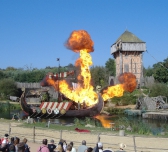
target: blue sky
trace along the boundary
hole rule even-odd
[[[55,58],[60,58],[60,65],[65,66],[70,63],[74,64],[79,55],[68,49],[63,45],[73,30],[86,30],[90,35],[94,43],[94,50],[91,54],[94,66],[104,66],[106,61],[110,58],[113,58],[110,52],[110,47],[126,29],[131,32],[146,43],[149,54],[146,52],[143,56],[143,63],[145,67],[151,66],[159,61],[162,61],[168,57],[167,49],[168,47],[168,0],[0,0],[0,68],[4,69],[10,66],[17,68],[23,68],[28,67],[41,69],[47,66],[59,66]]]

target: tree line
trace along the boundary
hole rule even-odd
[[[17,93],[17,89],[15,83],[16,82],[25,82],[29,83],[40,82],[44,78],[46,74],[50,72],[55,73],[64,72],[74,70],[78,71],[80,69],[72,64],[70,64],[65,67],[51,67],[47,66],[47,67],[43,69],[33,68],[22,69],[22,68],[7,67],[6,69],[0,69],[0,97],[4,96],[5,97],[9,95],[16,95]],[[109,58],[105,63],[105,66],[92,66],[90,69],[92,79],[91,82],[94,87],[98,86],[96,85],[100,85],[103,87],[107,86],[108,82],[109,76],[115,76],[116,72],[115,66],[116,67],[114,59]],[[162,88],[164,84],[164,89],[167,90],[168,76],[168,58],[166,58],[163,62],[159,62],[153,65],[152,67],[144,68],[144,76],[152,76],[156,79],[155,80],[160,84],[156,87],[151,87],[156,89],[154,92],[158,92],[156,88]]]
[[[41,82],[45,75],[50,72],[53,73],[65,72],[75,70],[73,71],[78,71],[77,73],[79,73],[79,69],[80,71],[79,67],[76,67],[72,64],[70,64],[64,67],[51,67],[47,66],[47,67],[43,69],[31,68],[24,69],[20,68],[8,67],[5,69],[0,69],[0,95],[1,97],[5,97],[11,95],[16,95],[17,93],[17,89],[15,83],[16,82],[25,82],[30,83]],[[104,66],[92,66],[90,69],[91,74],[92,78],[91,82],[94,87],[98,85],[100,85],[103,87],[107,85],[108,85],[108,79],[109,75],[115,75],[115,60],[110,58],[106,63],[106,65]],[[11,89],[6,89],[9,88]]]

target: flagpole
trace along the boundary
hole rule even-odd
[[[59,91],[59,86],[60,74],[60,58],[57,58],[58,64],[59,62],[58,67],[58,103],[60,99],[59,100],[60,96]]]

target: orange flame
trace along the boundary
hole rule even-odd
[[[86,32],[88,31],[83,30],[79,30],[77,31],[73,31],[70,36],[65,45],[68,49],[73,50],[75,52],[80,52],[80,50],[87,49],[88,52],[92,52],[94,51],[93,46],[94,44],[90,37],[90,35]]]
[[[109,128],[114,127],[114,124],[111,119],[110,121],[108,118],[108,116],[102,115],[98,115],[94,117],[99,120],[103,126],[105,128]]]
[[[80,66],[81,70],[81,72],[78,76],[78,88],[74,90],[71,88],[65,80],[60,80],[56,82],[52,79],[48,79],[47,81],[50,85],[54,86],[57,91],[59,85],[59,91],[71,100],[81,103],[85,102],[86,105],[89,106],[94,104],[97,103],[97,98],[98,98],[97,94],[94,90],[93,86],[91,84],[91,76],[89,67],[92,65],[92,60],[91,56],[88,52],[93,52],[93,44],[94,44],[90,37],[90,36],[87,32],[83,30],[78,30],[80,31],[76,31],[72,32],[69,38],[65,44],[67,48],[80,53],[80,57],[76,62],[75,66]],[[124,91],[125,90],[130,92],[134,90],[136,86],[136,78],[133,74],[129,73],[127,73],[122,75],[119,77],[119,81],[123,84],[119,84],[115,86],[109,87],[105,90],[103,92],[102,96],[104,100],[104,101],[115,96],[122,96]]]
[[[103,92],[102,96],[105,102],[108,99],[113,98],[115,96],[119,97],[123,96],[124,91],[132,92],[136,87],[137,86],[136,77],[136,76],[131,73],[125,73],[121,74],[118,78],[118,80],[119,80],[121,84],[117,84],[119,85],[109,87],[105,90]]]

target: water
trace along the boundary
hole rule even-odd
[[[152,133],[152,134],[156,135],[164,131],[168,123],[165,119],[165,121],[161,120],[148,119],[144,119],[140,116],[136,116],[118,115],[109,116],[105,115],[97,115],[92,121],[92,123],[94,119],[94,121],[98,121],[104,128],[109,128],[111,127],[111,123],[114,123],[115,126],[115,122],[120,119],[122,120],[124,117],[128,123],[137,124],[139,123],[144,125],[150,128],[150,130]],[[24,112],[19,110],[14,110],[10,112],[10,115],[9,112],[5,113],[0,113],[0,118],[4,118],[11,119],[14,117],[16,119],[20,119],[18,118],[25,119],[26,119],[26,116]],[[53,124],[62,124],[64,125],[73,124],[75,118],[62,118],[62,117],[58,119],[50,119],[50,122]],[[47,123],[49,119],[35,119],[36,122],[45,122]],[[85,118],[81,118],[79,119],[85,120]]]

